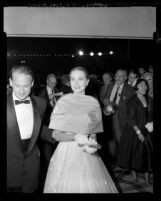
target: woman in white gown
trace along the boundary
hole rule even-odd
[[[114,183],[103,162],[99,156],[96,151],[100,147],[96,140],[96,133],[103,133],[101,108],[97,100],[91,96],[85,95],[85,89],[89,82],[88,78],[88,74],[85,68],[79,66],[72,69],[70,73],[70,79],[71,87],[74,93],[65,95],[59,99],[52,113],[49,128],[53,129],[53,137],[58,141],[60,141],[50,161],[45,183],[44,189],[44,193],[119,193]]]

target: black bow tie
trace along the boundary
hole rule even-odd
[[[30,100],[18,101],[20,100],[15,100],[15,105],[22,104],[22,103],[26,104],[30,104]]]

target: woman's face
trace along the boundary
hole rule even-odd
[[[136,78],[137,77],[135,73],[131,72],[131,74],[130,72],[128,76],[128,80],[132,85],[135,80]]]
[[[146,94],[147,88],[148,90],[146,83],[143,81],[139,83],[137,87],[139,89],[137,91],[141,94],[143,95]]]
[[[70,81],[71,87],[74,93],[83,94],[85,94],[85,89],[89,82],[89,80],[88,80],[85,72],[81,70],[73,70],[70,75]]]

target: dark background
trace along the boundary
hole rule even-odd
[[[78,65],[82,65],[87,68],[90,73],[102,74],[103,72],[108,71],[114,72],[117,68],[122,67],[127,69],[127,70],[131,68],[138,69],[139,67],[143,67],[148,69],[149,65],[154,64],[155,52],[155,44],[154,40],[142,39],[114,39],[74,38],[53,38],[21,37],[7,37],[6,41],[7,47],[7,65],[8,73],[13,65],[23,63],[30,66],[36,74],[41,74],[45,76],[49,73],[68,73],[71,68]],[[81,49],[84,50],[85,54],[84,56],[79,56],[77,51]],[[92,51],[96,53],[93,57],[88,54]],[[99,51],[104,54],[101,56],[96,55]],[[112,50],[114,54],[110,56],[109,52]]]
[[[30,66],[36,74],[42,75],[44,78],[49,73],[61,74],[68,73],[71,68],[78,65],[82,65],[88,69],[89,73],[95,73],[101,75],[103,72],[108,71],[115,72],[116,69],[122,67],[128,70],[132,68],[138,70],[139,67],[143,67],[147,70],[150,65],[156,66],[156,59],[158,52],[160,41],[160,35],[161,31],[160,27],[161,13],[161,4],[160,0],[113,0],[105,1],[101,0],[93,1],[85,1],[81,0],[73,1],[44,1],[40,2],[32,1],[17,1],[8,1],[3,3],[3,6],[33,6],[42,7],[46,6],[51,7],[129,7],[152,6],[156,7],[156,33],[154,33],[153,39],[122,39],[102,38],[98,39],[92,38],[59,38],[51,37],[53,38],[37,37],[6,37],[5,39],[7,55],[7,76],[9,75],[9,71],[13,65],[22,63]],[[92,57],[88,55],[90,51],[96,52],[102,51],[103,55],[99,57],[96,55]],[[83,49],[85,51],[85,55],[81,57],[77,54],[79,49]],[[114,55],[109,55],[109,51],[114,51]]]

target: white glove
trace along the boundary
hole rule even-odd
[[[145,126],[149,132],[153,132],[153,122],[148,122]]]
[[[95,148],[91,147],[87,145],[82,148],[82,149],[86,151],[86,152],[91,154],[96,152],[98,150]]]
[[[93,139],[97,140],[96,134],[90,134],[89,139]]]
[[[99,147],[100,150],[100,145],[98,145],[96,139],[92,138],[89,138],[88,140],[87,135],[81,134],[76,134],[74,138],[76,139],[74,140],[78,142],[78,145],[82,145],[81,148],[82,146],[82,150],[86,151],[86,152],[91,154],[96,152]]]
[[[78,144],[83,145],[84,144],[88,144],[89,142],[88,137],[87,139],[87,135],[81,134],[76,134],[74,138],[76,142],[77,140]]]
[[[93,145],[97,145],[97,143],[96,139],[92,138],[89,138],[89,144]]]

